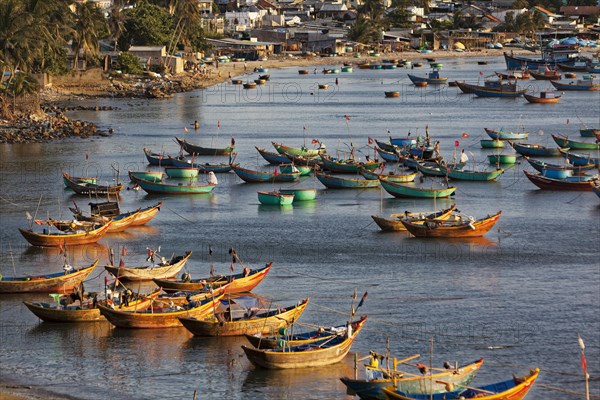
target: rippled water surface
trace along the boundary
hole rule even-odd
[[[161,246],[164,255],[194,251],[188,268],[194,278],[209,275],[208,244],[213,244],[216,272],[229,272],[228,248],[234,246],[244,262],[255,267],[273,261],[273,270],[254,292],[284,306],[308,297],[312,299],[300,322],[333,326],[348,321],[353,291],[369,293],[361,312],[370,317],[352,349],[364,355],[371,349],[384,353],[388,336],[392,353],[402,358],[419,352],[428,363],[430,337],[434,337],[433,363],[440,367],[444,360],[468,362],[484,356],[486,361],[475,383],[494,382],[539,366],[542,372],[530,399],[583,398],[547,389],[551,386],[582,393],[584,389],[577,335],[584,337],[592,392],[598,394],[600,328],[599,199],[592,193],[540,191],[527,180],[521,170],[530,168],[522,161],[492,183],[457,182],[456,196],[449,200],[398,200],[379,190],[347,191],[326,190],[311,177],[303,178],[299,186],[318,188],[317,201],[284,209],[260,206],[255,191],[274,188],[271,184],[244,184],[234,174],[218,175],[220,183],[212,195],[168,197],[127,190],[120,195],[121,209],[130,210],[164,200],[164,207],[153,221],[146,226],[106,236],[98,244],[68,251],[73,264],[84,265],[98,258],[107,263],[107,248],[127,247],[126,265],[143,264],[147,246]],[[265,165],[253,146],[271,148],[271,140],[297,147],[319,137],[331,153],[348,150],[350,142],[360,148],[358,155],[372,154],[366,139],[407,134],[423,135],[427,124],[432,138],[441,141],[443,155],[451,159],[456,139],[474,163],[485,165],[490,151],[479,149],[485,128],[531,131],[530,141],[553,145],[550,133],[562,133],[577,137],[580,125],[600,126],[600,94],[567,92],[557,105],[529,105],[523,100],[493,100],[461,95],[452,87],[414,89],[409,83],[405,70],[357,70],[348,75],[298,74],[297,68],[270,70],[271,82],[252,93],[228,84],[163,100],[120,99],[98,101],[118,110],[69,113],[74,117],[116,128],[114,137],[40,144],[0,146],[0,244],[0,273],[7,276],[60,270],[63,261],[57,250],[30,247],[16,230],[27,225],[26,211],[38,218],[69,216],[67,207],[75,201],[84,209],[90,200],[63,189],[61,171],[101,177],[102,182],[114,180],[113,167],[126,182],[126,170],[147,168],[142,147],[176,154],[175,135],[203,145],[225,145],[234,135],[240,163],[251,168]],[[199,398],[344,399],[346,391],[338,377],[353,374],[353,358],[326,368],[285,371],[263,371],[250,366],[240,347],[245,338],[194,338],[184,329],[128,331],[113,328],[108,322],[67,326],[39,322],[21,303],[25,300],[49,300],[44,294],[0,297],[0,375],[85,399],[114,398],[191,398],[196,390]],[[464,241],[421,240],[398,233],[381,233],[369,216],[446,207],[455,202],[463,213],[480,217],[503,210],[499,223],[484,238]],[[478,66],[474,59],[444,60],[443,73],[451,79],[468,79],[504,69],[503,60],[493,57],[487,66]],[[101,290],[105,273],[97,267],[85,288]],[[533,90],[548,90],[549,82],[525,82]],[[400,98],[384,99],[383,91],[401,90]],[[328,91],[317,90],[317,83],[330,83]],[[193,120],[200,121],[200,132],[192,130]],[[97,104],[77,99],[76,104]]]

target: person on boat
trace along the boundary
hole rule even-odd
[[[434,150],[435,158],[440,158],[440,142],[438,141],[436,141],[434,146]]]
[[[462,149],[460,157],[460,162],[462,163],[466,163],[469,159],[464,150],[465,149]]]
[[[217,177],[213,171],[209,171],[208,176],[208,183],[212,185],[217,185],[218,183]]]
[[[371,351],[370,352],[369,356],[370,354],[369,368],[376,369],[380,368],[379,367],[379,363],[378,358],[375,352]]]
[[[191,282],[191,274],[187,271],[182,274],[181,278],[183,282]]]
[[[250,268],[246,267],[244,267],[243,270],[243,276],[245,277],[249,276],[251,271]]]

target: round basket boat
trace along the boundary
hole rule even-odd
[[[421,81],[417,82],[414,82],[414,85],[417,87],[425,87],[427,86],[427,82],[425,81]]]
[[[239,85],[243,83],[244,82],[240,79],[233,79],[232,78],[231,83],[235,85]]]
[[[387,91],[383,93],[385,93],[385,97],[388,98],[392,98],[399,97],[400,93],[401,92],[395,91]]]

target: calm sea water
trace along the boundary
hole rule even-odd
[[[220,183],[211,196],[152,197],[142,192],[124,191],[120,200],[123,211],[165,200],[163,209],[149,225],[104,237],[97,245],[69,250],[69,258],[79,266],[98,258],[107,263],[107,248],[127,247],[126,265],[143,265],[147,246],[161,246],[164,256],[194,250],[188,268],[194,278],[209,274],[208,244],[214,247],[217,272],[229,273],[228,248],[234,246],[244,262],[255,267],[273,261],[272,273],[254,291],[278,305],[288,305],[308,296],[312,299],[301,321],[308,324],[335,325],[348,321],[353,292],[369,294],[360,311],[370,318],[352,349],[364,355],[370,350],[384,352],[387,337],[393,354],[401,358],[418,353],[428,362],[430,337],[434,339],[433,360],[438,367],[446,360],[464,363],[484,356],[486,361],[475,383],[482,384],[510,378],[538,366],[542,371],[530,399],[583,398],[547,389],[551,386],[581,393],[584,389],[577,335],[584,337],[592,392],[599,394],[600,306],[600,203],[593,193],[539,191],[522,174],[527,165],[521,162],[493,183],[456,182],[457,194],[452,200],[400,200],[378,190],[356,191],[327,190],[311,178],[303,178],[298,186],[319,188],[317,201],[281,210],[259,205],[255,191],[274,188],[268,184],[243,184],[234,174],[218,175]],[[146,169],[143,147],[175,154],[174,136],[185,137],[191,142],[222,146],[235,136],[239,162],[251,168],[265,165],[253,146],[271,148],[271,140],[297,147],[319,137],[331,153],[348,150],[350,142],[359,148],[359,155],[371,154],[366,138],[422,134],[426,125],[448,159],[452,156],[456,139],[474,164],[486,165],[489,152],[479,148],[486,128],[531,131],[530,141],[552,145],[551,132],[577,136],[580,125],[600,126],[600,95],[596,93],[566,93],[557,105],[529,105],[523,100],[475,99],[449,87],[416,89],[409,84],[406,72],[425,74],[425,70],[355,70],[353,74],[326,75],[320,73],[300,76],[295,68],[269,71],[272,81],[252,92],[228,84],[163,100],[101,100],[97,103],[118,107],[116,111],[70,113],[75,118],[86,119],[116,130],[114,137],[40,144],[0,146],[0,272],[6,276],[59,271],[63,261],[57,250],[30,247],[16,229],[27,225],[26,211],[38,218],[69,216],[67,207],[75,201],[84,209],[90,200],[63,189],[61,171],[113,180],[115,169],[125,181],[127,169]],[[21,303],[25,300],[49,300],[46,295],[4,296],[0,299],[0,376],[84,399],[115,398],[190,398],[197,389],[199,398],[346,399],[340,376],[353,374],[353,359],[325,368],[290,371],[263,371],[250,366],[240,347],[244,338],[196,339],[182,329],[132,331],[115,329],[108,323],[69,325],[40,323]],[[483,239],[463,241],[430,241],[379,232],[369,215],[446,207],[454,202],[466,214],[480,217],[503,210],[499,223]],[[487,66],[477,66],[475,59],[444,60],[443,73],[451,79],[473,79],[505,68],[500,58],[490,58]],[[100,290],[105,274],[98,267],[85,287]],[[533,90],[548,90],[549,82],[524,82]],[[401,89],[401,98],[386,99],[382,92]],[[329,91],[317,90],[317,83],[330,83]],[[200,132],[192,130],[193,120],[200,121]],[[98,104],[77,99],[76,104]]]

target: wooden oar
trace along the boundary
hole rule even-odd
[[[442,384],[446,385],[446,388],[448,389],[455,385],[466,389],[478,391],[483,393],[493,395],[498,393],[491,391],[474,387],[468,386],[461,384],[455,384],[443,381],[436,380],[436,383]],[[453,391],[455,390],[446,390],[449,391]]]

